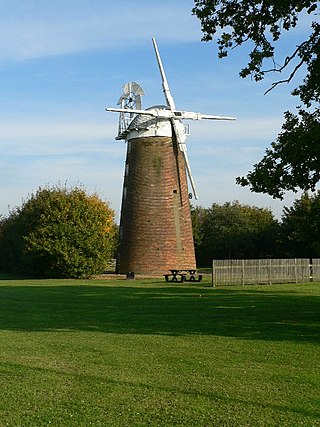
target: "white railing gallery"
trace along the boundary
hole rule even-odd
[[[286,283],[300,283],[312,281],[320,281],[320,259],[313,259],[297,258],[295,259],[249,259],[227,260],[213,260],[212,265],[212,286],[228,285]]]

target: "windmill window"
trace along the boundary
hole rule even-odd
[[[128,176],[129,170],[129,164],[127,163],[125,167],[125,176]]]
[[[173,191],[174,194],[177,194],[177,190],[175,188]]]
[[[124,187],[123,192],[123,199],[126,199],[127,193],[127,189],[128,188]]]

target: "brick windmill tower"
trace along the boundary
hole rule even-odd
[[[124,139],[127,143],[127,150],[120,224],[120,247],[118,263],[118,273],[125,273],[131,272],[142,274],[163,274],[172,269],[196,269],[187,176],[196,200],[197,195],[187,155],[186,144],[187,128],[180,120],[185,119],[198,120],[202,119],[225,120],[233,120],[233,118],[207,115],[203,115],[199,113],[177,110],[169,88],[155,39],[152,39],[161,76],[166,105],[157,105],[144,110],[141,101],[144,91],[136,82],[127,83],[124,87],[124,92],[118,102],[119,108],[106,108],[106,110],[120,113],[117,141]]]

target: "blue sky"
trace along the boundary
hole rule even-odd
[[[235,200],[257,206],[271,208],[278,218],[281,214],[283,205],[290,206],[297,195],[289,194],[283,202],[273,200],[270,196],[251,193],[249,189],[235,185],[235,177],[246,174],[262,157],[266,148],[275,138],[281,126],[284,111],[295,107],[297,100],[291,97],[289,87],[279,87],[266,96],[262,95],[277,76],[273,76],[258,84],[238,76],[239,68],[246,63],[246,49],[235,50],[226,60],[218,60],[214,43],[201,42],[200,22],[191,13],[193,0],[125,0],[119,1],[101,0],[0,0],[0,213],[7,216],[8,208],[17,206],[40,186],[65,183],[69,186],[82,183],[89,192],[97,192],[101,198],[107,200],[119,216],[126,145],[113,139],[117,135],[118,115],[104,111],[106,106],[115,106],[126,82],[137,81],[145,90],[144,107],[164,103],[160,79],[151,39],[156,37],[170,86],[177,108],[210,114],[236,116],[238,122],[190,122],[191,134],[188,140],[188,153],[200,200],[192,203],[203,206]],[[293,45],[303,37],[309,26],[305,23],[294,34],[290,34],[286,43]],[[279,50],[285,52],[288,44],[283,44]]]

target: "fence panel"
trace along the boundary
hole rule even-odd
[[[312,277],[313,281],[318,282],[320,282],[320,260],[319,258],[317,259],[312,259],[312,265],[311,263],[312,269]]]
[[[309,259],[251,259],[249,260],[244,259],[240,260],[213,260],[212,271],[212,286],[225,285],[261,284],[282,283],[293,283],[309,281],[310,277],[310,272]],[[319,276],[320,274],[320,262],[319,264]]]

